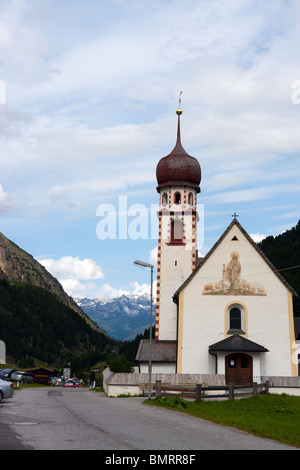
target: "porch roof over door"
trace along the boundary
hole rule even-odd
[[[214,351],[241,352],[268,352],[268,349],[267,349],[261,345],[250,340],[237,334],[228,337],[220,341],[209,346],[209,351]]]

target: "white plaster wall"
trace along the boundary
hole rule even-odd
[[[270,352],[260,354],[260,366],[254,363],[256,369],[262,375],[292,375],[288,307],[287,289],[243,234],[235,224],[230,231],[186,287],[183,292],[184,313],[182,323],[183,327],[182,344],[182,373],[212,373],[211,367],[212,362],[208,360],[208,346],[225,338],[227,326],[224,325],[224,313],[229,302],[240,302],[246,307],[248,314],[247,337],[253,341],[267,348]],[[207,284],[216,282],[222,278],[222,267],[230,261],[229,254],[236,250],[240,256],[239,260],[242,266],[241,277],[253,283],[259,283],[265,288],[267,296],[226,295],[202,295],[203,288]],[[235,234],[239,241],[230,241]]]
[[[300,388],[286,387],[282,387],[278,388],[274,387],[270,387],[269,392],[271,394],[278,394],[280,395],[284,393],[288,395],[296,396],[300,396]]]
[[[186,251],[184,246],[168,246],[163,243],[161,252],[162,252],[161,258],[162,260],[161,266],[160,293],[160,317],[159,340],[175,340],[177,333],[177,309],[176,305],[173,301],[173,296],[175,292],[181,285],[191,272],[191,254],[187,251]],[[175,266],[175,261],[177,262],[177,266]]]
[[[190,206],[188,204],[184,205],[184,188],[180,186],[173,186],[171,192],[171,198],[172,204],[169,210],[175,212],[182,211],[184,219],[184,226],[186,241],[188,242],[187,246],[177,245],[168,245],[170,234],[169,230],[171,217],[168,213],[162,215],[161,230],[161,243],[160,304],[159,340],[175,340],[177,335],[177,308],[173,301],[173,296],[176,291],[192,272],[192,249],[196,247],[191,245],[192,227],[192,216],[190,212],[186,213],[183,211]],[[173,204],[174,199],[174,195],[177,191],[181,191],[181,205]],[[189,192],[193,192],[194,207],[196,207],[196,192],[194,188],[186,187],[187,197]],[[182,215],[175,213],[175,217],[182,221]],[[169,191],[162,189],[161,193],[167,192],[169,197]]]
[[[176,367],[175,363],[160,363],[158,364],[152,363],[152,373],[160,373],[165,374],[172,373],[172,374],[176,372]],[[148,373],[148,364],[141,364],[140,367],[140,373]]]
[[[128,384],[130,385],[121,385],[123,384],[117,385],[112,385],[108,384],[107,391],[107,395],[113,397],[117,397],[121,395],[133,395],[131,396],[137,395],[141,395],[142,391],[140,390],[139,386]]]

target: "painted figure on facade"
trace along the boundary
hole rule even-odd
[[[226,268],[225,269],[225,265],[223,265],[223,279],[229,283],[229,291],[241,289],[240,288],[240,283],[241,265],[238,259],[239,259],[239,255],[236,251],[230,254],[231,260],[228,264]]]
[[[223,263],[222,275],[222,279],[216,282],[212,282],[205,285],[202,294],[205,295],[266,295],[266,291],[262,285],[256,282],[250,282],[245,279],[241,278],[242,265],[239,260],[240,256],[238,252],[232,252],[230,255],[230,260],[227,265]]]

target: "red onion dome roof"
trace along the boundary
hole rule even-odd
[[[194,187],[200,192],[201,172],[201,168],[197,159],[189,155],[182,146],[180,136],[180,116],[182,112],[179,108],[177,111],[178,117],[177,142],[174,148],[170,154],[162,158],[158,163],[156,170],[156,176],[158,185],[156,190],[159,191],[161,187],[172,185],[186,185]]]

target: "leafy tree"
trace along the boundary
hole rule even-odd
[[[300,296],[300,267],[299,269],[300,261],[300,219],[296,226],[275,237],[271,236],[267,237],[258,244],[258,246],[280,273],[297,293]],[[300,316],[300,297],[297,298],[294,298],[294,316]]]
[[[126,356],[121,354],[122,355],[113,356],[115,355],[111,354],[108,357],[108,364],[111,371],[116,373],[119,372],[123,372],[127,373],[129,372],[133,372],[133,365],[131,362],[127,360]]]

